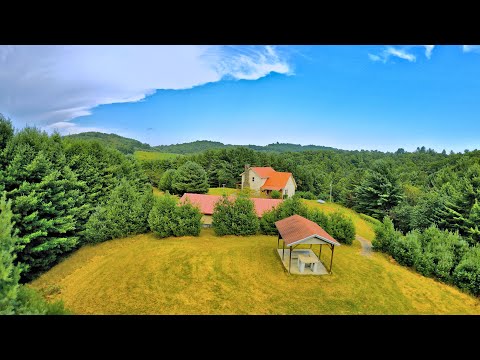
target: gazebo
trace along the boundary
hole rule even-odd
[[[305,275],[309,274],[318,275],[328,274],[320,259],[323,245],[327,245],[331,251],[331,258],[328,273],[332,273],[333,255],[335,246],[340,246],[340,243],[327,233],[324,229],[314,222],[299,215],[293,215],[289,217],[275,222],[275,225],[279,232],[277,244],[277,251],[282,261],[283,265],[287,268],[287,263],[285,260],[285,252],[287,252],[288,262],[288,273]],[[303,244],[311,245],[309,249],[294,249]],[[313,250],[313,245],[319,245],[318,256]],[[297,262],[292,270],[292,258],[297,258]],[[305,265],[310,264],[310,271],[305,272]],[[279,249],[280,240],[283,240],[283,247]]]

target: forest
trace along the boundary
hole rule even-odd
[[[207,150],[172,158],[138,161],[130,151],[140,145],[133,143],[130,150],[121,151],[97,138],[89,136],[61,136],[57,133],[50,135],[36,128],[28,127],[15,131],[10,120],[0,117],[0,194],[2,198],[0,206],[0,242],[2,247],[3,277],[20,287],[56,264],[63,258],[85,244],[146,232],[149,228],[159,233],[184,234],[183,230],[159,228],[162,217],[175,212],[175,224],[182,224],[192,233],[199,231],[197,224],[188,223],[187,219],[200,219],[197,213],[188,207],[173,211],[172,201],[159,205],[153,198],[151,185],[175,194],[187,191],[196,174],[200,173],[199,192],[205,192],[208,187],[236,187],[245,164],[256,166],[270,166],[279,171],[293,172],[300,196],[328,200],[339,203],[384,222],[386,227],[383,232],[379,231],[379,244],[385,239],[416,236],[433,228],[456,235],[466,247],[477,249],[480,241],[480,203],[480,151],[465,151],[461,153],[439,153],[421,146],[411,153],[400,149],[393,153],[374,151],[350,151],[330,149],[280,152],[255,150],[239,146]],[[479,251],[469,252],[468,266],[477,272],[467,271],[467,276],[480,276]],[[266,223],[268,216],[263,223],[255,224],[252,229],[270,233],[272,224]],[[381,251],[392,252],[398,247],[390,247],[390,243],[378,246]],[[1,291],[13,293],[16,285]],[[251,205],[240,203],[234,206],[247,208]],[[392,227],[385,222],[384,217],[391,219]],[[158,209],[157,214],[151,215],[151,208]],[[272,214],[271,219],[277,219],[279,215]],[[472,280],[464,288],[472,287]],[[50,311],[43,305],[43,313]],[[334,219],[318,221],[341,221]],[[453,264],[449,271],[454,272]]]

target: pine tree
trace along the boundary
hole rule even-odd
[[[391,164],[383,161],[375,162],[373,169],[369,172],[364,180],[355,190],[355,208],[359,211],[379,219],[388,214],[391,209],[399,203],[402,198],[402,191],[398,179],[393,170]]]
[[[19,266],[14,264],[15,256],[15,247],[16,239],[13,228],[11,205],[11,201],[6,202],[6,193],[4,192],[0,201],[0,315],[4,315],[13,314],[15,311],[18,289],[19,287],[18,282],[20,278],[20,270]]]
[[[207,175],[205,171],[199,164],[192,161],[187,161],[186,163],[179,167],[174,176],[172,182],[172,187],[176,193],[182,194],[185,193],[207,193],[208,189],[208,182]]]

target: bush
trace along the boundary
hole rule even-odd
[[[308,191],[298,191],[294,194],[301,198],[309,200],[316,200],[317,198],[312,192]]]
[[[308,209],[307,207],[300,197],[294,196],[285,200],[277,207],[278,211],[278,220],[286,218],[292,215],[297,214],[304,217],[308,217]]]
[[[395,231],[393,223],[389,217],[385,216],[382,223],[379,225],[375,226],[375,237],[372,242],[373,250],[380,251],[392,254],[393,244],[396,242],[397,238],[401,236],[400,232]]]
[[[163,196],[156,198],[148,218],[148,222],[151,229],[156,235],[162,238],[173,236],[197,236],[200,234],[201,226],[201,219],[202,215],[197,207],[188,202],[178,206],[176,197],[167,193]]]
[[[459,288],[469,292],[472,294],[477,296],[480,295],[480,246],[476,245],[468,250],[460,262],[456,267],[453,274],[453,278],[454,284],[458,286]]]
[[[259,221],[255,211],[253,202],[249,198],[242,196],[238,196],[234,201],[230,201],[225,195],[216,203],[212,218],[212,226],[216,234],[220,236],[227,235],[253,235],[257,233],[259,228]]]
[[[260,220],[260,231],[262,234],[271,235],[277,235],[278,233],[275,223],[278,219],[277,217],[279,212],[275,209],[270,209],[272,210],[266,211],[262,214],[262,218]]]
[[[328,215],[318,209],[313,208],[308,210],[307,217],[308,219],[316,223],[323,228],[326,232],[330,232],[330,221]]]
[[[164,194],[166,195],[156,198],[155,198],[153,206],[149,214],[148,221],[149,227],[157,236],[162,237],[168,237],[174,235],[175,218],[175,211],[177,204],[177,200],[175,196],[168,194]]]
[[[453,282],[452,276],[454,269],[468,249],[468,245],[465,240],[461,238],[458,234],[438,229],[434,224],[424,231],[419,237],[422,245],[423,251],[422,255],[415,264],[416,269],[425,276],[434,276],[445,282]]]
[[[330,214],[328,224],[328,231],[331,236],[340,242],[350,245],[352,244],[355,237],[355,227],[353,221],[342,214],[338,212]]]
[[[272,199],[280,199],[282,196],[283,195],[279,192],[281,191],[273,190],[270,195]]]
[[[393,251],[392,255],[397,262],[402,265],[412,267],[418,260],[422,255],[422,251],[421,244],[419,238],[419,233],[416,231],[412,231],[404,237],[398,237],[394,239],[393,246]]]
[[[166,191],[173,192],[172,184],[174,176],[176,172],[174,169],[167,169],[162,175],[158,184],[158,188],[163,191]]]
[[[202,225],[201,221],[202,215],[198,207],[193,206],[190,202],[186,202],[180,206],[177,206],[175,210],[175,217],[174,236],[199,236],[201,229]]]
[[[97,207],[96,211],[91,215],[86,225],[85,236],[86,241],[92,243],[96,243],[116,238],[148,232],[148,216],[153,203],[153,194],[150,187],[144,189],[143,193],[139,191],[126,180],[122,180],[118,186],[112,191],[110,199],[102,206]]]

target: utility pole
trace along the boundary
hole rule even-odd
[[[332,202],[332,187],[333,181],[331,181],[330,188],[330,202]]]

